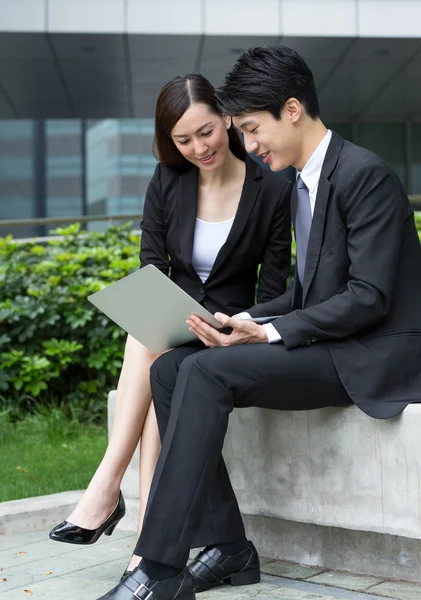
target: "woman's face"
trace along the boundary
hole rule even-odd
[[[229,143],[227,130],[230,125],[229,117],[225,118],[212,112],[206,104],[200,103],[193,103],[175,125],[171,132],[172,139],[177,148],[186,159],[203,171],[213,171],[221,167],[225,160],[229,149]]]

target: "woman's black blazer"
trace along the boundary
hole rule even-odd
[[[291,232],[290,205],[291,183],[283,177],[262,169],[255,161],[246,157],[246,176],[239,205],[231,230],[225,243],[220,249],[208,279],[203,283],[191,264],[197,208],[198,169],[193,166],[183,174],[158,164],[147,190],[144,207],[140,257],[141,267],[153,264],[211,312],[222,311],[230,316],[254,305],[257,282],[257,302],[269,301],[285,292],[290,262]],[[261,265],[259,276],[257,269]]]

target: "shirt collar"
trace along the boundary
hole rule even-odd
[[[315,150],[303,168],[301,172],[297,172],[297,178],[299,175],[307,187],[310,193],[314,192],[315,189],[318,184],[320,177],[323,164],[326,154],[332,135],[332,131],[328,130],[324,137]]]

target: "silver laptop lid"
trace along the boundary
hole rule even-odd
[[[186,319],[194,313],[211,325],[218,328],[223,327],[212,314],[185,292],[158,269],[152,265],[148,265],[101,290],[89,296],[88,300],[122,328],[152,352],[159,353],[182,344],[198,339],[196,335],[189,331]]]

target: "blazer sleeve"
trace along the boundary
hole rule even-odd
[[[254,318],[257,317],[280,315],[285,315],[291,312],[294,294],[294,286],[295,282],[291,281],[285,293],[278,297],[268,302],[257,304],[246,311]]]
[[[348,282],[344,291],[333,296],[321,303],[305,309],[295,310],[272,323],[280,334],[288,349],[313,342],[343,338],[354,334],[365,327],[375,324],[387,316],[390,309],[396,278],[396,274],[404,228],[404,215],[403,190],[395,175],[384,165],[380,163],[361,166],[347,182],[348,193],[345,197],[344,210],[348,232],[348,253],[350,264],[348,274]]]
[[[263,257],[260,268],[257,292],[257,303],[264,303],[278,297],[285,292],[287,279],[289,274],[291,255],[291,216],[290,203],[292,187],[291,182],[288,182],[283,192],[280,196],[274,213],[269,235],[265,248]]]
[[[169,256],[166,247],[165,223],[162,203],[162,199],[160,175],[161,169],[160,164],[158,164],[148,187],[145,198],[143,216],[140,226],[142,231],[141,239],[140,260],[140,268],[149,265],[153,265],[162,271],[165,275],[169,275],[170,265]]]

